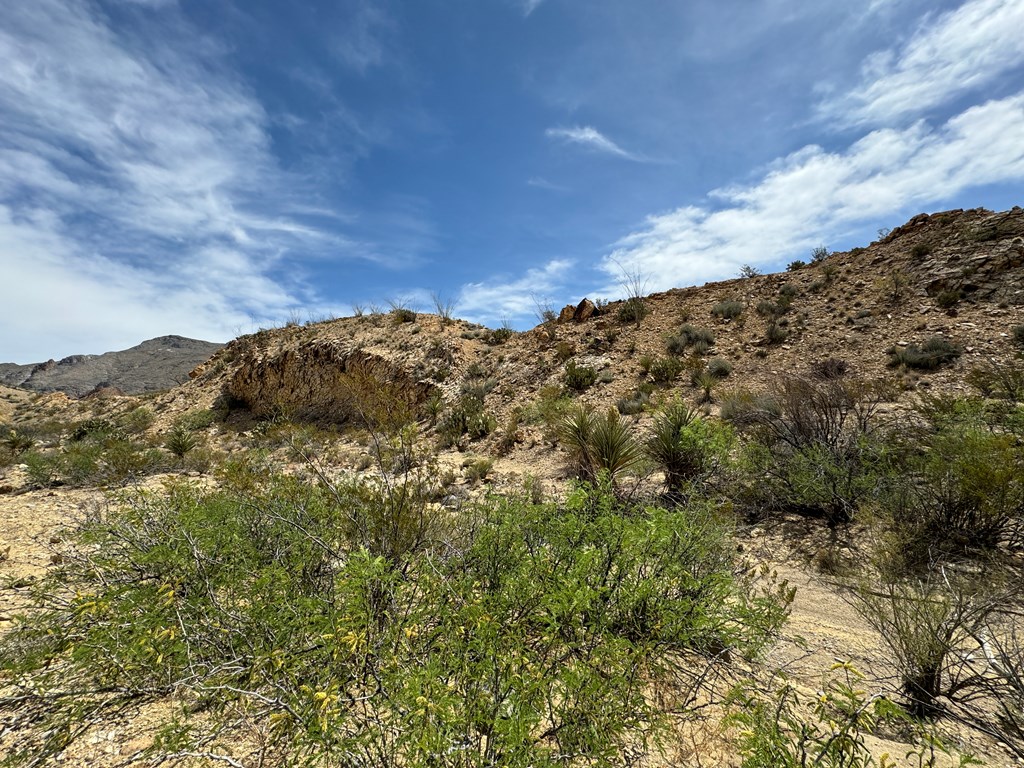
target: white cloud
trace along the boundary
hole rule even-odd
[[[574,265],[570,259],[554,259],[540,268],[529,269],[524,276],[515,279],[497,278],[489,282],[470,283],[462,287],[458,302],[459,315],[471,320],[491,325],[498,324],[506,319],[523,318],[534,314],[536,307],[536,297],[548,296],[559,292]]]
[[[5,275],[0,294],[7,318],[32,317],[31,335],[0,324],[0,360],[31,360],[131,346],[149,335],[177,333],[223,339],[234,329],[277,316],[309,295],[298,281],[283,282],[273,274],[289,248],[316,255],[344,242],[306,222],[310,217],[277,214],[303,199],[298,182],[279,168],[270,149],[266,114],[247,88],[222,67],[217,50],[201,39],[169,41],[166,45],[116,35],[92,4],[77,0],[35,0],[6,8],[0,35],[0,224],[0,264]]]
[[[609,276],[618,276],[623,268],[649,274],[652,291],[734,276],[740,264],[771,265],[791,257],[804,255],[814,246],[843,234],[854,225],[884,218],[904,209],[945,200],[967,189],[988,184],[1024,180],[1024,93],[970,108],[936,129],[921,121],[905,129],[886,129],[872,132],[842,152],[829,153],[817,146],[808,146],[774,164],[757,183],[715,191],[711,196],[721,205],[691,206],[648,218],[645,228],[624,238],[601,265]]]
[[[878,52],[869,57],[862,67],[861,82],[848,93],[824,102],[819,109],[822,117],[837,119],[847,125],[883,125],[902,118],[924,114],[930,109],[949,102],[963,94],[977,91],[1024,64],[1024,3],[1019,0],[969,0],[958,8],[925,21],[902,47]]]
[[[578,126],[569,128],[551,128],[546,131],[546,135],[550,138],[557,139],[572,144],[576,144],[595,151],[606,153],[633,160],[638,160],[639,158],[628,152],[594,128],[590,126]]]

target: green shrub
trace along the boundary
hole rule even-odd
[[[887,753],[880,755],[878,763],[867,737],[871,735],[885,735],[893,730],[912,733],[915,745],[905,757],[923,768],[936,768],[939,754],[950,757],[949,765],[963,766],[978,764],[969,754],[962,755],[957,764],[952,761],[949,751],[935,733],[935,727],[911,716],[895,703],[883,696],[868,696],[861,673],[849,662],[837,662],[814,698],[813,707],[808,707],[810,697],[801,697],[795,685],[784,681],[775,691],[765,694],[748,682],[737,686],[729,696],[730,712],[725,723],[739,727],[737,745],[742,756],[742,768],[804,768],[809,765],[824,768],[867,768],[892,766]]]
[[[645,453],[664,472],[667,489],[670,494],[677,494],[685,484],[706,479],[727,458],[732,442],[732,433],[726,426],[700,418],[680,401],[674,401],[655,416],[652,432],[644,444]]]
[[[616,407],[620,414],[625,415],[635,415],[643,412],[650,404],[650,394],[638,391],[631,396],[626,398],[621,398],[616,401]]]
[[[926,340],[920,347],[914,344],[910,344],[903,348],[893,347],[889,351],[890,358],[888,364],[891,367],[901,366],[919,370],[934,370],[960,357],[962,351],[960,347],[941,336],[933,336]]]
[[[560,363],[564,363],[570,359],[575,353],[574,345],[564,339],[556,344],[555,353],[556,360]]]
[[[741,457],[745,481],[738,484],[742,503],[757,513],[780,511],[825,518],[831,523],[849,523],[862,504],[876,497],[883,479],[888,476],[893,458],[886,442],[879,436],[878,407],[885,396],[885,390],[845,380],[818,381],[788,377],[776,384],[770,395],[735,394],[722,406],[722,415],[746,435]]]
[[[642,297],[637,296],[633,296],[623,301],[618,308],[617,317],[620,323],[626,324],[631,323],[639,325],[649,312],[648,308]]]
[[[711,310],[712,316],[721,319],[734,319],[740,316],[744,309],[744,304],[736,300],[725,300],[714,305]]]
[[[153,412],[149,407],[142,406],[133,409],[120,417],[119,422],[123,429],[130,434],[138,435],[144,432],[152,426],[155,422],[155,416]]]
[[[952,289],[948,290],[944,290],[937,294],[936,298],[936,302],[940,308],[946,309],[950,309],[956,306],[962,300],[962,292],[958,289]]]
[[[791,262],[787,266],[787,271],[791,272],[796,271],[802,269],[807,266],[807,263],[802,260],[797,259]]]
[[[177,484],[165,495],[137,495],[79,533],[81,555],[51,573],[29,618],[0,641],[3,676],[21,693],[16,704],[0,703],[6,717],[18,706],[8,732],[14,762],[41,763],[85,736],[85,719],[173,698],[179,706],[154,708],[156,736],[147,753],[157,760],[189,753],[227,752],[242,761],[248,753],[232,736],[240,711],[265,740],[258,745],[284,764],[488,766],[555,765],[567,755],[598,756],[610,766],[657,754],[680,705],[701,697],[707,674],[681,675],[680,659],[691,669],[709,668],[727,647],[746,659],[762,649],[784,621],[791,592],[763,589],[733,575],[740,571],[722,525],[703,508],[622,510],[607,493],[581,488],[561,507],[493,497],[472,512],[466,529],[446,532],[432,516],[395,518],[395,494],[381,496],[381,488],[343,483],[331,488],[235,466],[229,486],[212,492]],[[671,704],[649,694],[650,683],[674,686]]]
[[[212,409],[201,409],[190,411],[175,420],[175,426],[179,426],[188,431],[195,432],[207,429],[215,424],[223,415],[217,411]]]
[[[399,306],[392,309],[391,314],[393,321],[397,324],[415,323],[417,319],[417,313],[413,310],[407,307],[403,307]]]
[[[12,428],[9,428],[2,440],[2,445],[8,450],[12,457],[16,457],[32,449],[35,445],[35,441],[31,436]]]
[[[811,261],[816,264],[821,262],[829,257],[830,253],[826,246],[820,245],[811,250]]]
[[[597,372],[591,367],[578,365],[575,360],[571,360],[566,364],[562,380],[564,385],[570,389],[579,392],[586,390],[594,384],[597,378]]]
[[[654,360],[650,367],[650,374],[654,382],[661,384],[671,383],[676,380],[683,369],[684,365],[677,357],[661,357]]]
[[[472,482],[482,482],[486,480],[493,468],[494,460],[486,458],[478,458],[474,459],[467,459],[468,463],[464,465],[465,477]]]
[[[503,326],[489,332],[485,338],[485,342],[489,345],[494,346],[500,345],[506,343],[515,333],[511,327],[507,326]]]
[[[707,372],[716,379],[724,379],[731,375],[734,366],[727,360],[721,357],[715,357],[708,361],[707,368]]]
[[[777,322],[773,320],[766,325],[765,335],[764,339],[766,344],[771,345],[776,345],[784,343],[788,339],[789,331]]]
[[[706,328],[698,328],[688,323],[681,326],[678,334],[668,337],[666,344],[669,353],[676,355],[682,355],[688,348],[692,348],[699,354],[703,354],[715,344],[715,338],[713,332]]]
[[[894,483],[890,484],[880,506],[891,536],[889,549],[894,559],[908,568],[919,568],[937,560],[965,557],[984,557],[995,552],[1009,537],[1024,537],[1024,452],[1013,435],[993,430],[982,421],[965,414],[933,423],[932,429],[924,434],[910,432],[903,469]]]
[[[933,249],[933,244],[926,242],[919,242],[914,245],[911,250],[911,256],[915,258],[921,258],[932,253]]]

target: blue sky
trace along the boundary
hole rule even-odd
[[[822,243],[835,250],[865,244],[918,212],[963,207],[1008,208],[1024,202],[1024,0],[848,0],[840,4],[791,0],[346,0],[294,3],[245,0],[34,0],[6,4],[0,22],[0,361],[29,362],[121,348],[163,333],[222,340],[288,319],[351,314],[351,307],[400,300],[427,311],[433,291],[457,302],[458,315],[492,325],[533,326],[536,306],[620,295],[623,273],[642,275],[650,291],[732,277],[744,263],[772,272]]]

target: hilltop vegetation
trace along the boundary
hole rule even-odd
[[[585,302],[523,334],[403,310],[260,332],[231,342],[174,391],[141,398],[11,400],[2,447],[10,509],[22,509],[12,536],[7,593],[21,618],[0,626],[0,746],[11,764],[34,765],[51,756],[98,760],[97,733],[130,719],[108,759],[252,765],[479,766],[596,765],[959,765],[976,753],[993,766],[1024,758],[1024,628],[1020,627],[1024,528],[1024,211],[968,211],[916,218],[868,248],[837,255],[821,249],[788,271],[616,302]],[[67,498],[86,509],[75,521],[37,512]]]

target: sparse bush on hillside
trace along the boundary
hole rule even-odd
[[[933,245],[928,242],[919,242],[912,247],[911,252],[911,256],[915,258],[921,258],[932,253]]]
[[[761,275],[760,270],[750,265],[745,264],[741,266],[739,273],[739,277],[746,279],[752,278]]]
[[[577,392],[581,392],[589,388],[596,382],[597,374],[593,368],[586,366],[579,365],[575,360],[569,360],[565,367],[562,379],[564,385],[568,388]]]
[[[844,360],[830,357],[812,362],[811,367],[811,376],[816,379],[826,381],[840,379],[847,375],[849,371],[849,364]]]
[[[986,557],[1007,541],[1024,542],[1024,452],[1013,435],[993,430],[979,411],[976,416],[961,402],[954,411],[922,408],[919,413],[931,422],[925,430],[905,429],[906,441],[899,475],[886,485],[878,509],[890,537],[887,548],[889,559],[904,568],[918,569],[936,561],[967,557]]]
[[[903,348],[894,347],[889,350],[890,359],[888,363],[890,367],[902,366],[918,370],[934,370],[960,357],[962,351],[960,347],[941,336],[933,336],[926,340],[920,347],[914,344],[910,344]]]
[[[1010,595],[943,570],[930,572],[924,577],[902,581],[884,578],[881,585],[865,585],[852,593],[854,607],[876,630],[893,655],[900,678],[901,687],[912,715],[922,718],[937,715],[940,696],[953,701],[977,694],[987,683],[986,674],[964,660],[980,650],[978,640],[995,614],[1007,605]]]
[[[400,307],[392,307],[391,316],[395,323],[399,324],[414,323],[417,319],[417,315],[415,311],[407,307],[398,306]]]
[[[1004,399],[1014,403],[1024,401],[1024,367],[1017,362],[1005,362],[995,359],[990,359],[982,366],[973,368],[966,377],[966,381],[976,388],[982,396],[987,397]]]
[[[830,253],[826,246],[820,245],[811,250],[811,261],[816,264],[821,262],[829,257]]]
[[[765,342],[770,345],[775,345],[784,343],[789,335],[788,330],[775,320],[771,320],[766,326],[765,337]]]
[[[879,478],[887,472],[891,460],[884,441],[879,438],[878,407],[886,395],[884,390],[844,380],[822,382],[786,377],[767,395],[734,395],[722,406],[722,414],[747,436],[742,453],[744,475],[747,479],[739,500],[753,511],[786,511],[825,518],[833,524],[850,522],[862,502],[875,496],[879,490]]]
[[[667,350],[674,355],[680,355],[685,353],[687,349],[691,349],[698,354],[704,354],[715,344],[715,338],[713,333],[710,329],[697,327],[687,323],[681,326],[678,333],[669,337],[666,341]]]
[[[787,265],[787,271],[793,272],[802,269],[807,266],[807,263],[802,260],[797,259],[791,262]]]
[[[733,366],[727,359],[720,357],[715,357],[708,361],[707,368],[707,372],[716,379],[725,379],[733,372]]]
[[[621,398],[616,401],[616,407],[620,414],[625,415],[635,415],[643,412],[650,404],[650,396],[647,392],[638,391],[631,396],[626,398]]]
[[[627,324],[634,324],[639,325],[647,315],[649,311],[642,297],[630,297],[623,301],[620,305],[617,312],[617,317],[620,323]]]
[[[961,302],[962,295],[959,289],[950,289],[942,291],[936,295],[936,302],[939,307],[945,309],[951,309]]]
[[[1024,324],[1019,325],[1015,325],[1011,330],[1013,342],[1018,346],[1024,347]]]
[[[740,316],[744,309],[744,304],[736,300],[725,300],[714,305],[711,310],[712,316],[721,319],[734,319]]]
[[[650,374],[654,382],[661,384],[665,384],[675,381],[683,369],[683,363],[676,357],[668,356],[670,357],[660,357],[652,361],[650,368]]]

